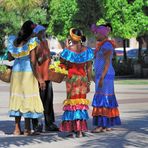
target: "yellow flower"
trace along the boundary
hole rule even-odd
[[[49,68],[50,69],[54,69],[54,65],[50,65]]]
[[[53,69],[55,72],[67,75],[68,73],[68,72],[65,68],[61,68],[60,65],[60,61],[58,61],[54,62],[51,66],[50,64],[49,69]]]

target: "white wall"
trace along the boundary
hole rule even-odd
[[[129,43],[130,47],[138,48],[139,44],[135,38],[131,38],[130,41],[130,45]]]

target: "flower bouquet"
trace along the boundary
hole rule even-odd
[[[5,65],[0,65],[0,80],[1,80],[8,83],[10,82],[11,74],[11,68]]]
[[[50,80],[54,82],[61,83],[66,76],[67,74],[68,76],[68,72],[63,64],[60,63],[60,61],[55,61],[54,63],[49,66],[49,80]]]

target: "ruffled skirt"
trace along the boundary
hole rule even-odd
[[[43,115],[43,106],[40,98],[39,91],[38,83],[32,72],[12,72],[11,82],[10,87],[10,95],[9,112],[9,116],[12,117],[22,116],[25,118],[41,118]]]
[[[68,79],[67,80],[66,84],[67,92],[67,98],[64,102],[64,106],[63,108],[64,112],[62,118],[62,122],[60,126],[60,131],[70,132],[75,131],[75,132],[80,131],[87,131],[87,122],[86,122],[88,119],[89,118],[87,110],[88,110],[88,106],[89,102],[86,98],[87,86],[87,79],[86,77],[78,76],[75,75]]]
[[[98,88],[99,80],[100,79],[96,79],[96,91],[93,100],[92,104],[93,108],[92,114],[93,118],[93,124],[94,126],[103,127],[111,127],[115,125],[120,125],[121,123],[119,115],[118,105],[114,92],[114,81],[111,77],[110,79],[104,79],[104,83],[102,88]]]

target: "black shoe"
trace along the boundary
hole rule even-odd
[[[45,129],[46,132],[51,131],[59,131],[59,128],[54,124],[49,125],[51,126],[46,126]]]

